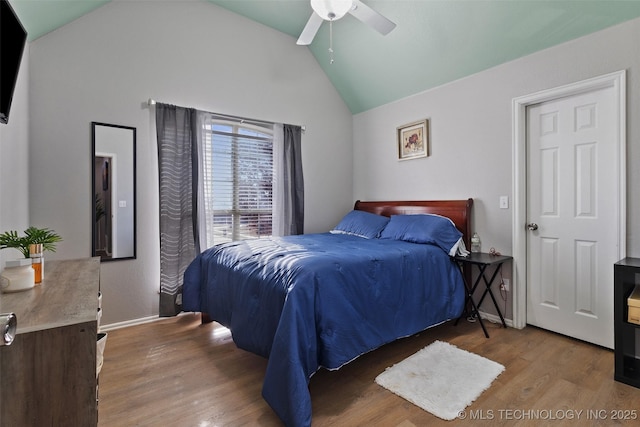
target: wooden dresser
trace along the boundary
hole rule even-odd
[[[97,426],[96,345],[100,258],[95,258],[59,261],[45,261],[44,281],[29,291],[0,294],[0,313],[15,312],[17,319],[17,334],[11,346],[0,347],[0,426]]]

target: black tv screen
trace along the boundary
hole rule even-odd
[[[26,32],[7,0],[0,0],[0,123],[8,123],[10,109],[16,82],[27,36]]]

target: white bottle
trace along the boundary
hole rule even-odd
[[[473,253],[477,253],[481,252],[481,243],[480,238],[477,232],[475,233],[474,233],[471,239],[471,252]]]

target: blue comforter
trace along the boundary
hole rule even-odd
[[[236,346],[269,358],[262,393],[265,399],[287,426],[309,426],[311,422],[311,401],[308,386],[309,379],[319,368],[336,369],[360,355],[398,338],[408,336],[460,315],[464,304],[464,284],[459,268],[442,249],[432,245],[410,243],[398,240],[366,239],[352,235],[323,233],[234,242],[213,247],[199,255],[186,270],[184,278],[183,310],[208,313],[212,318],[231,329]]]

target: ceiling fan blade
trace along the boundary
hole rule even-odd
[[[323,21],[323,20],[317,13],[313,12],[303,30],[298,39],[296,43],[298,45],[310,45],[312,42]]]
[[[370,26],[383,35],[387,34],[395,28],[396,24],[374,10],[359,0],[353,0],[353,8],[348,12],[359,20]]]

